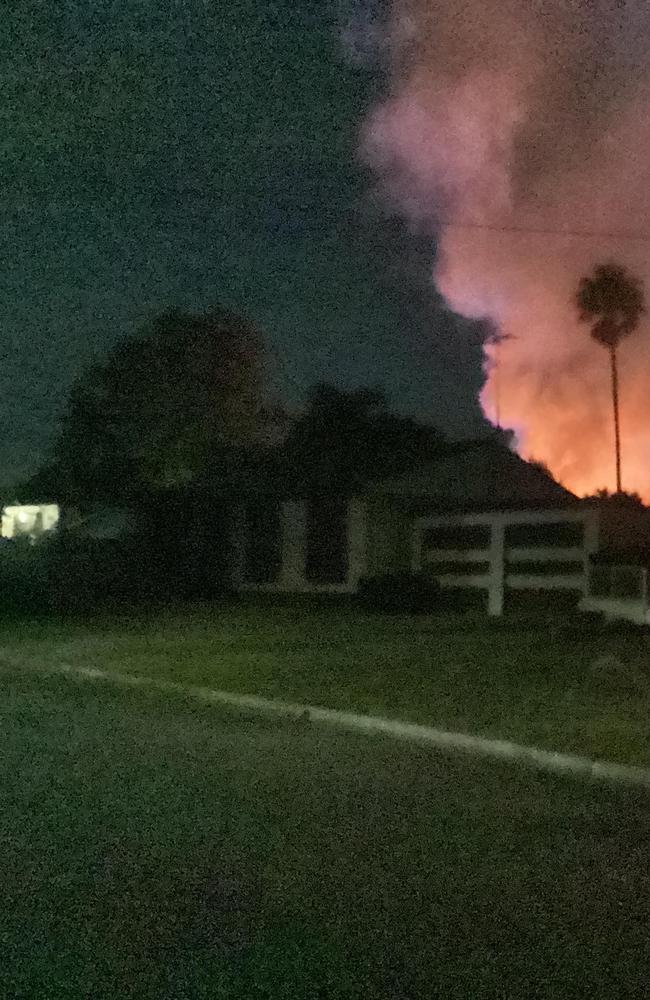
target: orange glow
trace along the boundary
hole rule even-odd
[[[580,494],[614,486],[615,477],[608,353],[590,339],[588,327],[579,323],[572,303],[579,280],[598,263],[615,260],[643,280],[650,301],[650,242],[608,235],[582,237],[568,232],[650,233],[650,70],[635,48],[650,32],[650,8],[644,0],[628,3],[624,20],[604,8],[596,15],[579,4],[558,4],[554,17],[526,0],[456,0],[396,0],[389,34],[393,84],[391,96],[370,115],[363,133],[363,154],[377,172],[384,194],[409,217],[431,228],[439,244],[433,277],[452,308],[467,317],[491,317],[508,340],[487,350],[487,381],[480,401],[491,420],[499,410],[501,425],[515,429],[523,456],[543,461],[564,484]],[[623,486],[650,501],[650,314],[619,350]]]
[[[580,495],[615,485],[612,412],[608,353],[590,338],[588,327],[578,322],[571,303],[577,278],[600,259],[589,243],[580,239],[552,240],[557,250],[553,255],[546,240],[543,252],[536,237],[471,233],[449,230],[442,239],[446,255],[435,276],[442,291],[459,312],[473,312],[463,293],[463,281],[476,292],[473,275],[480,273],[491,291],[513,281],[500,304],[493,303],[493,316],[498,320],[501,331],[512,337],[489,349],[488,377],[481,399],[485,413],[494,421],[498,403],[501,424],[516,428],[520,454],[545,462],[559,480]],[[650,501],[650,340],[646,318],[637,332],[620,347],[623,486]],[[610,255],[628,265],[650,285],[650,266],[626,246],[610,247]]]

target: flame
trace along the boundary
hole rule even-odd
[[[486,415],[516,429],[520,454],[545,462],[560,481],[581,495],[614,485],[613,425],[607,352],[591,340],[588,327],[579,323],[573,303],[579,280],[598,263],[612,260],[629,268],[650,289],[650,241],[630,236],[650,232],[650,68],[646,40],[650,35],[650,7],[642,0],[633,0],[620,9],[605,0],[586,6],[578,0],[552,3],[535,0],[395,0],[383,47],[389,54],[391,90],[364,122],[362,153],[376,171],[384,197],[438,237],[434,279],[451,308],[468,317],[492,319],[505,339],[486,348],[486,383],[480,399]],[[650,502],[650,315],[619,350],[623,485]]]

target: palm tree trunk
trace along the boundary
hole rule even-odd
[[[494,380],[495,409],[496,425],[498,429],[501,429],[500,394],[500,375],[499,364],[500,360],[499,355],[499,346],[497,343],[494,348],[493,362]]]
[[[616,466],[616,493],[622,493],[621,472],[621,458],[620,437],[619,414],[619,401],[617,360],[616,346],[610,347],[611,371],[612,395],[614,418],[615,442]]]

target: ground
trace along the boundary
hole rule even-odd
[[[337,733],[303,721],[268,721],[194,703],[191,699],[6,669],[0,673],[0,839],[4,894],[0,911],[4,994],[13,1000],[99,998],[411,998],[638,997],[645,994],[649,959],[650,876],[646,862],[649,794],[530,773],[517,767],[441,755],[378,738]]]
[[[360,614],[349,609],[245,605],[210,607],[100,616],[92,621],[24,622],[0,627],[0,662],[44,668],[65,664],[162,677],[181,682],[377,714],[626,763],[650,765],[650,637],[632,627],[606,628],[582,616],[510,616],[494,622],[473,614],[410,618]]]

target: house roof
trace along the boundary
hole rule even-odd
[[[470,510],[518,509],[530,507],[559,507],[579,502],[577,497],[558,483],[540,467],[528,462],[498,442],[488,439],[454,444],[444,449],[439,456],[399,477],[369,484],[366,493],[424,497],[440,505],[441,509]]]

